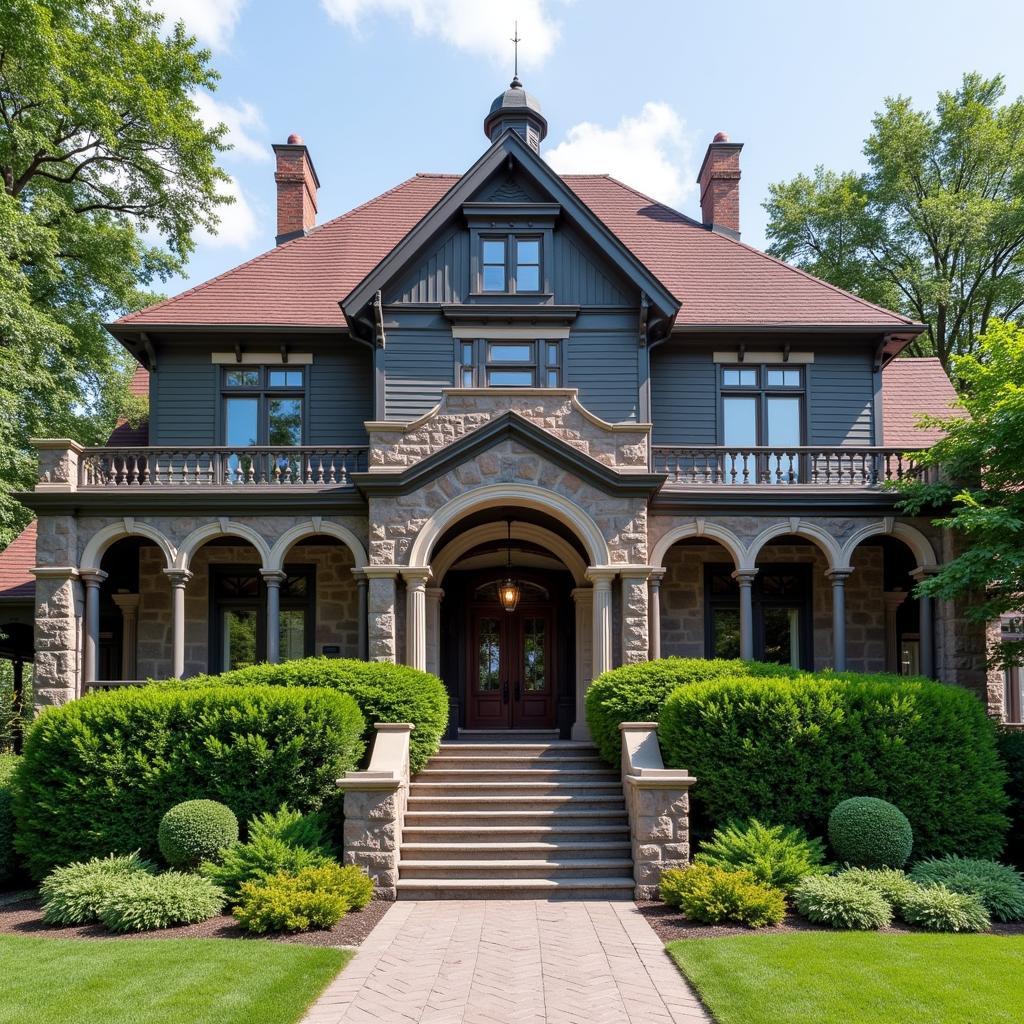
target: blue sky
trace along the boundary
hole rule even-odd
[[[199,98],[205,117],[228,122],[235,148],[222,158],[239,201],[225,212],[218,237],[201,237],[186,278],[163,286],[169,295],[229,268],[271,247],[275,230],[272,144],[298,131],[308,144],[321,182],[319,223],[338,215],[420,171],[463,172],[486,148],[481,119],[512,75],[512,20],[519,18],[521,78],[542,104],[551,128],[543,153],[559,171],[608,172],[692,215],[699,212],[694,178],[707,143],[718,129],[742,143],[741,220],[744,240],[763,248],[765,216],[761,207],[769,184],[822,164],[836,169],[859,168],[870,120],[886,95],[909,94],[919,106],[933,106],[937,90],[955,88],[964,70],[1005,74],[1009,97],[1024,93],[1020,41],[1024,36],[1024,4],[982,0],[965,5],[947,0],[862,0],[854,5],[798,0],[707,2],[623,0],[153,0],[153,5],[185,23],[212,51],[222,79],[216,94]]]

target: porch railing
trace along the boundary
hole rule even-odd
[[[828,447],[806,446],[778,447],[682,447],[658,445],[652,448],[653,470],[668,474],[667,487],[733,486],[792,486],[865,488],[878,487],[918,474],[913,453],[898,449],[874,447]]]
[[[262,486],[351,487],[351,473],[367,469],[367,447],[234,447],[222,446],[198,448],[181,447],[83,448],[78,461],[78,486],[83,489],[118,488],[216,487],[221,486],[256,487]]]

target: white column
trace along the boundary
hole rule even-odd
[[[179,679],[184,675],[185,653],[185,628],[186,624],[185,607],[185,592],[188,581],[192,578],[192,573],[185,569],[165,569],[164,572],[170,580],[172,585],[172,676]]]
[[[575,684],[576,688],[575,719],[571,735],[574,741],[587,741],[591,739],[585,715],[585,697],[589,682],[592,678],[590,652],[592,636],[592,611],[594,591],[590,588],[574,588],[571,593],[575,606]]]
[[[444,593],[443,588],[433,587],[427,587],[425,592],[426,600],[426,671],[438,676],[440,672],[440,608]]]
[[[286,578],[286,573],[281,570],[269,570],[261,569],[260,573],[266,587],[266,661],[274,665],[280,661],[280,588],[282,583]]]
[[[592,645],[592,678],[595,678],[612,667],[612,643],[611,628],[612,624],[611,591],[612,582],[618,571],[615,567],[588,567],[586,574],[593,584]]]
[[[108,574],[100,570],[82,570],[80,575],[85,587],[85,628],[83,642],[84,651],[82,672],[83,692],[86,684],[96,682],[98,674],[98,655],[100,620],[100,587]]]
[[[752,588],[758,569],[754,569],[737,569],[732,574],[733,578],[737,581],[739,589],[740,635],[740,659],[745,660],[754,660],[754,642],[752,600]]]
[[[834,649],[833,666],[836,671],[846,671],[846,622],[845,599],[845,581],[853,571],[852,567],[838,567],[826,571],[826,576],[831,580],[833,599],[833,643]]]
[[[368,581],[364,571],[360,567],[352,570],[357,586],[357,618],[358,658],[365,661],[368,657]]]
[[[401,569],[401,574],[406,582],[407,597],[406,610],[406,663],[412,667],[422,670],[426,670],[426,584],[430,574],[430,567],[411,567]]]
[[[125,680],[133,680],[137,678],[137,636],[138,610],[140,602],[140,594],[114,593],[111,598],[119,608],[122,616],[122,641],[121,678]]]
[[[919,622],[920,673],[927,678],[935,678],[934,635],[934,621],[933,602],[930,595],[918,595]],[[917,567],[910,573],[916,583],[920,583],[935,571],[922,567]]]
[[[667,571],[663,568],[653,568],[649,578],[649,656],[651,660],[661,659],[661,627],[660,594],[661,583]]]

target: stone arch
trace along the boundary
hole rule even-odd
[[[893,520],[891,517],[879,522],[870,523],[857,531],[847,540],[842,550],[843,564],[849,565],[854,551],[860,543],[873,536],[891,536],[903,542],[910,550],[916,559],[919,568],[936,569],[938,565],[933,546],[927,537],[920,531],[909,524]]]
[[[145,522],[126,517],[99,530],[88,541],[81,557],[79,568],[84,571],[99,570],[103,555],[109,546],[118,540],[133,536],[139,536],[153,541],[160,549],[164,557],[167,568],[174,568],[179,553],[171,542],[160,530]]]
[[[352,555],[355,569],[363,568],[368,560],[365,548],[356,535],[344,525],[315,517],[307,521],[296,524],[279,537],[271,549],[265,561],[265,567],[269,570],[280,570],[289,551],[296,542],[311,536],[329,536],[339,540],[347,546]]]
[[[270,549],[264,538],[249,526],[225,518],[197,528],[185,538],[178,550],[174,564],[175,568],[188,569],[192,558],[198,549],[209,540],[221,536],[235,536],[250,542],[259,555],[262,567],[267,568],[270,556]]]
[[[708,523],[702,520],[694,521],[674,528],[667,533],[655,544],[650,559],[651,566],[655,568],[664,568],[664,560],[671,547],[680,541],[692,538],[709,538],[717,542],[728,551],[733,559],[736,568],[743,567],[746,550],[741,540],[731,531],[724,527],[714,523]]]
[[[510,505],[529,508],[548,514],[571,529],[584,545],[591,565],[607,565],[611,561],[607,542],[594,521],[581,507],[557,493],[531,484],[513,483],[499,483],[480,487],[465,493],[446,503],[423,524],[410,550],[409,566],[428,566],[434,546],[438,540],[451,525],[467,514],[485,509]]]
[[[795,518],[784,522],[775,524],[766,528],[752,541],[747,550],[744,563],[739,568],[752,569],[756,568],[757,559],[763,547],[772,540],[780,536],[795,535],[804,537],[812,541],[825,555],[829,570],[847,568],[849,564],[838,541],[825,530],[815,524]]]
[[[585,586],[586,562],[569,542],[552,531],[536,524],[512,521],[512,539],[531,542],[546,548],[563,562],[573,576],[577,586]],[[460,535],[444,546],[432,559],[431,563],[434,585],[440,585],[444,576],[460,557],[477,545],[495,540],[504,540],[508,534],[505,521],[481,525]]]

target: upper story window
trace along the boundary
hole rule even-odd
[[[541,237],[515,234],[497,236],[483,236],[480,240],[480,263],[481,291],[497,293],[535,293],[540,291],[542,279]]]
[[[223,438],[225,444],[235,448],[259,445],[281,447],[302,445],[304,436],[305,372],[303,368],[281,367],[225,367],[222,372]]]
[[[728,447],[793,447],[803,444],[804,428],[804,370],[800,368],[768,366],[742,367],[722,366],[721,371],[722,421],[722,443]]]
[[[459,341],[459,363],[457,379],[462,387],[559,387],[561,383],[561,343],[556,340],[496,340],[478,339]]]

